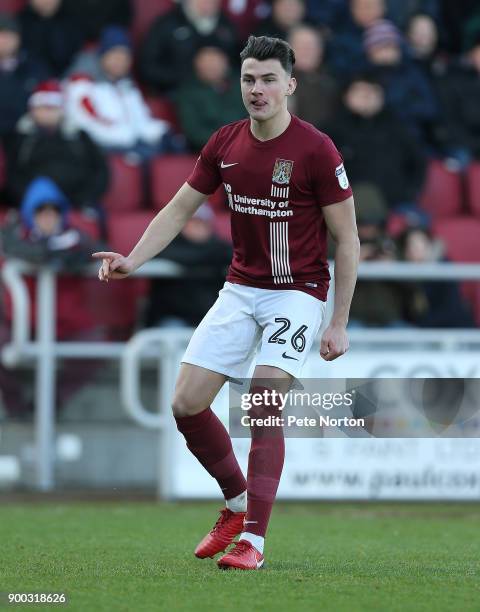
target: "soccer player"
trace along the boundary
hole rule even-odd
[[[173,415],[188,447],[221,488],[227,504],[213,528],[198,545],[194,554],[200,558],[212,557],[234,544],[218,561],[219,568],[258,569],[263,566],[264,539],[284,463],[284,438],[282,426],[267,428],[253,426],[246,480],[233,453],[230,435],[209,406],[227,379],[245,377],[255,348],[258,352],[250,392],[264,394],[274,389],[285,392],[299,374],[324,317],[329,275],[326,254],[327,227],[336,242],[335,267],[335,296],[333,316],[322,336],[320,354],[325,361],[334,360],[348,349],[347,320],[356,278],[359,248],[352,194],[340,154],[327,136],[288,112],[287,99],[297,87],[291,71],[295,60],[291,47],[281,39],[251,36],[241,54],[241,92],[249,118],[225,126],[213,134],[201,152],[193,172],[166,207],[160,210],[128,257],[108,251],[93,254],[102,261],[98,276],[102,281],[125,278],[166,247],[205,199],[223,183],[230,208],[234,254],[224,288],[192,337],[182,361],[173,400]],[[275,414],[275,407],[265,405],[256,408],[256,414]]]

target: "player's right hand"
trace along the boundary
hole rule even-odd
[[[98,277],[100,281],[108,282],[109,279],[121,279],[127,277],[134,271],[134,267],[130,260],[119,253],[111,252],[97,252],[92,254],[93,259],[103,260],[98,272]]]

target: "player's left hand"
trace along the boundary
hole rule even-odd
[[[326,361],[331,361],[346,353],[349,347],[349,342],[346,328],[342,325],[338,325],[330,324],[326,329],[323,334],[320,347],[320,356]]]

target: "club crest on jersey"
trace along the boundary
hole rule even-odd
[[[290,160],[285,160],[276,158],[272,176],[272,182],[281,185],[288,185],[290,181],[291,176],[294,162]]]
[[[343,163],[336,167],[335,174],[337,178],[338,182],[340,186],[343,190],[347,190],[349,187],[349,183],[348,179]]]

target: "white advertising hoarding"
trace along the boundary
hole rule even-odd
[[[480,438],[360,438],[336,437],[332,438],[287,438],[285,463],[278,494],[278,499],[353,499],[357,500],[380,499],[407,500],[480,500]],[[480,361],[475,353],[441,352],[380,352],[353,351],[331,364],[322,362],[318,356],[312,353],[303,371],[303,378],[350,378],[397,377],[478,378],[480,373]],[[186,448],[183,437],[176,433],[173,450],[172,498],[221,498],[218,485],[198,463]],[[226,385],[212,407],[224,423],[228,424],[228,389]],[[234,439],[234,448],[242,469],[246,472],[250,442],[248,439]]]

